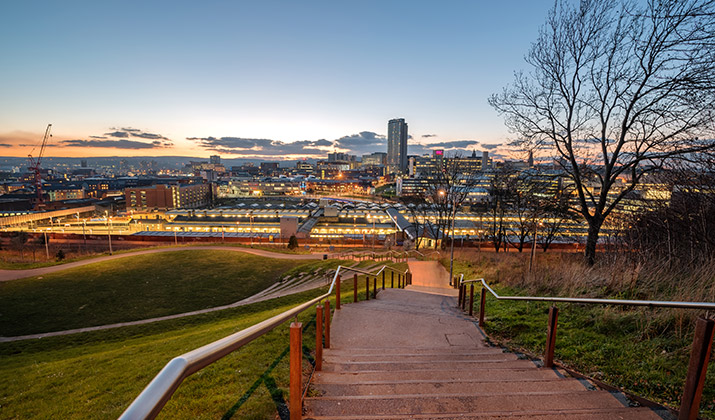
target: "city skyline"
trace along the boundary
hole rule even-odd
[[[112,156],[173,155],[205,157],[214,154],[267,159],[316,157],[336,150],[356,154],[387,150],[385,122],[398,115],[411,122],[410,154],[428,153],[433,148],[497,152],[510,137],[501,119],[487,104],[488,95],[501,89],[511,78],[513,70],[525,67],[522,59],[552,3],[548,1],[485,5],[457,1],[437,6],[410,2],[369,2],[358,5],[317,2],[298,5],[285,2],[226,4],[157,3],[109,5],[84,2],[38,7],[20,3],[8,4],[0,34],[0,50],[7,65],[0,67],[3,94],[0,103],[0,156],[26,156],[51,122],[54,135],[46,156]],[[402,16],[399,26],[391,22],[394,15]]]

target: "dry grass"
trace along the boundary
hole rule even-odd
[[[532,272],[528,271],[530,253],[506,253],[480,252],[471,249],[455,251],[455,259],[461,262],[457,265],[462,271],[454,270],[458,274],[464,270],[469,276],[484,277],[488,283],[517,289],[527,295],[575,297],[610,298],[648,300],[715,302],[715,260],[694,267],[670,267],[666,262],[654,261],[649,264],[636,263],[623,255],[601,255],[597,264],[591,267],[584,264],[581,254],[556,252],[552,253],[537,252]],[[661,309],[648,311],[652,318],[644,332],[647,335],[673,328],[679,335],[684,323],[689,323],[702,313],[692,310]]]

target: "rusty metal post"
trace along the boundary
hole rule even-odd
[[[469,316],[473,316],[474,293],[474,283],[471,283],[470,286],[469,304],[469,308],[468,310]]]
[[[366,275],[365,279],[366,295],[366,300],[369,300],[370,298],[369,276]]]
[[[293,322],[290,326],[290,367],[289,402],[290,420],[302,420],[302,324],[299,322]]]
[[[485,317],[486,295],[486,288],[482,287],[481,292],[480,310],[479,319],[479,326],[484,328],[485,324]]]
[[[338,275],[336,281],[336,310],[340,310],[341,308],[341,277],[342,276]]]
[[[462,294],[463,290],[461,286],[460,286],[458,290],[458,307],[461,306],[462,298]]]
[[[316,305],[316,339],[315,362],[315,371],[322,371],[322,360],[323,338],[323,305]]]
[[[382,290],[385,290],[385,272],[383,269],[382,276]]]
[[[394,288],[394,272],[391,272],[391,288]]]
[[[700,317],[696,322],[695,332],[691,352],[690,360],[679,415],[679,420],[694,420],[698,417],[701,399],[713,341],[713,337],[715,330],[715,321]]]
[[[462,310],[465,311],[467,310],[467,285],[466,283],[462,285]]]
[[[412,273],[409,272],[406,274],[407,278],[407,285],[411,285],[412,283]]]
[[[354,293],[353,291],[354,299],[354,303],[358,301],[358,275],[356,274],[354,274],[354,279],[353,277],[354,283]]]
[[[330,331],[331,319],[330,306],[330,302],[327,298],[324,303],[324,314],[325,336],[325,340],[324,348],[330,348]]]
[[[373,279],[373,298],[376,298],[377,292],[377,277],[376,275]]]
[[[544,367],[550,368],[553,367],[554,352],[556,340],[556,336],[558,319],[558,309],[556,306],[552,306],[549,310],[548,324],[547,337],[544,360]]]

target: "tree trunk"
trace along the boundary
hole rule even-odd
[[[589,220],[589,224],[587,240],[585,250],[585,261],[588,266],[593,266],[595,262],[596,248],[600,231],[603,221],[599,219],[593,219]]]

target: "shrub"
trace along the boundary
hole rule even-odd
[[[289,237],[288,248],[291,249],[295,249],[299,246],[297,238],[295,235],[291,235],[290,239]]]

